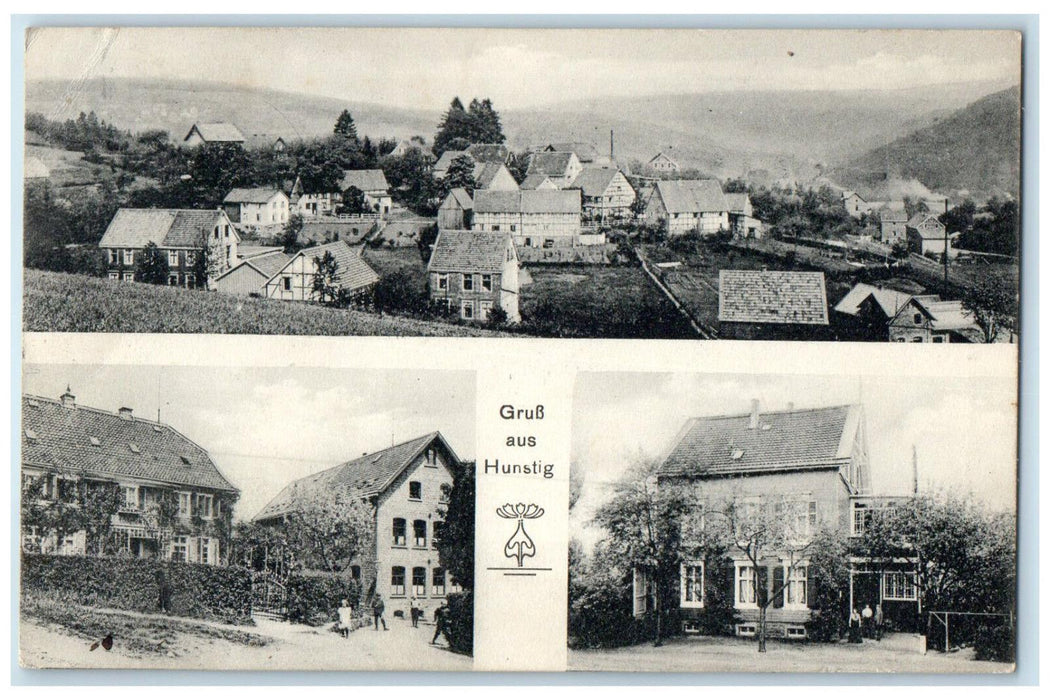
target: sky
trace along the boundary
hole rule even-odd
[[[584,471],[583,493],[571,517],[575,534],[588,543],[598,536],[587,524],[608,494],[608,485],[639,459],[657,458],[669,449],[688,418],[749,413],[752,399],[759,399],[761,410],[785,410],[791,401],[797,409],[848,404],[862,404],[865,418],[873,494],[910,493],[912,478],[912,445],[916,448],[920,490],[950,490],[973,496],[991,509],[1014,511],[1016,495],[1016,382],[969,375],[951,379],[916,377],[859,377],[846,378],[780,375],[580,373],[574,390],[572,468]]]
[[[354,458],[433,431],[440,431],[461,459],[473,459],[475,446],[475,376],[473,372],[320,369],[312,368],[217,368],[27,365],[24,374],[23,392],[57,399],[69,384],[78,404],[115,412],[122,406],[132,407],[136,416],[156,420],[159,406],[161,420],[204,448],[226,478],[242,491],[234,518],[250,519],[290,481]]]
[[[446,108],[452,95],[489,97],[500,108],[525,108],[573,99],[733,90],[791,89],[808,90],[911,88],[967,81],[1020,82],[1020,35],[1012,32],[945,30],[640,30],[277,28],[38,28],[27,34],[26,79],[60,79],[72,82],[93,78],[168,78],[232,83],[342,99],[432,110]]]

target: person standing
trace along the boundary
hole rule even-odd
[[[862,619],[860,614],[854,607],[851,611],[849,621],[849,632],[848,639],[849,643],[858,644],[862,643],[861,632],[861,625]]]
[[[343,599],[338,610],[338,616],[339,620],[338,624],[341,635],[345,638],[349,637],[352,621],[352,615],[353,609],[350,605],[347,599]]]
[[[881,641],[884,627],[884,611],[881,603],[876,605],[874,618],[875,630],[875,638],[877,641]]]
[[[376,593],[372,602],[372,612],[374,620],[374,625],[375,631],[378,631],[380,623],[382,622],[383,630],[388,632],[388,628],[384,618],[385,604],[380,594]]]
[[[869,638],[874,638],[873,629],[873,612],[869,604],[866,604],[861,613],[863,624],[863,636]]]
[[[451,645],[451,641],[448,629],[448,617],[449,609],[447,603],[443,603],[435,612],[435,632],[430,644],[436,646],[439,635],[444,635],[447,642]]]
[[[418,628],[418,623],[420,615],[422,611],[421,609],[417,607],[415,598],[413,597],[410,601],[410,615],[412,627]]]

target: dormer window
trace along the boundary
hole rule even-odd
[[[731,458],[734,460],[738,460],[742,458],[744,454],[744,450],[740,449],[735,449],[732,453]]]
[[[27,402],[29,406],[36,408],[40,407],[40,402],[34,399],[28,399]]]
[[[101,443],[98,437],[90,436],[89,439],[91,445],[96,447],[100,447]]]
[[[135,443],[129,441],[128,446],[130,451],[135,454],[140,454],[140,450],[139,446]]]
[[[180,460],[183,464],[188,466],[191,464],[190,460],[187,456],[183,455],[180,455]]]
[[[39,436],[37,432],[31,429],[27,428],[24,431],[27,439],[32,440],[38,440]]]

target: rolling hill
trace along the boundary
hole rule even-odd
[[[1020,181],[1020,87],[1013,87],[981,98],[930,125],[867,152],[832,170],[830,177],[843,185],[880,198],[893,183],[916,180],[932,190],[954,197],[969,195],[980,201],[994,195],[1018,196]]]

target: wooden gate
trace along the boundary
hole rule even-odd
[[[254,572],[252,586],[252,617],[263,617],[282,621],[287,618],[286,588],[283,582],[271,573],[267,572]]]

